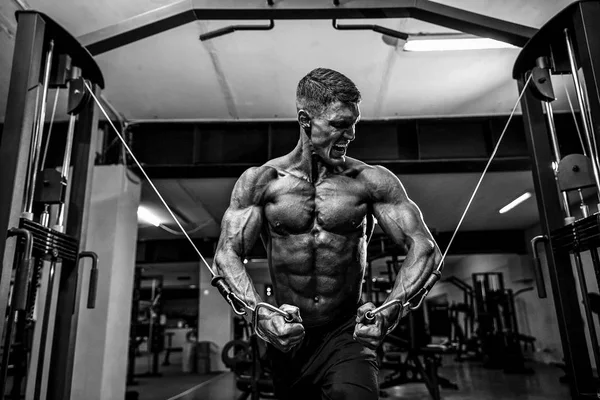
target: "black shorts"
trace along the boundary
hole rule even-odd
[[[310,399],[378,400],[378,384],[377,379],[379,367],[376,352],[365,347],[353,339],[356,318],[355,314],[335,322],[315,328],[307,328],[303,342],[288,353],[282,353],[270,345],[268,347],[268,355],[272,364],[272,371],[276,394],[279,400]]]

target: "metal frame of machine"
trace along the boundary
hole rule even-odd
[[[600,200],[600,168],[597,143],[600,129],[600,29],[597,23],[600,19],[600,2],[596,0],[574,2],[544,25],[522,50],[512,71],[521,91],[530,77],[532,83],[521,100],[528,148],[532,159],[533,175],[541,226],[544,234],[531,240],[536,261],[536,275],[539,297],[545,297],[546,293],[537,250],[540,243],[545,243],[549,274],[558,320],[572,399],[596,398],[600,391],[594,378],[590,358],[591,353],[598,369],[600,365],[600,351],[596,338],[595,323],[590,311],[581,253],[589,251],[597,279],[600,285],[600,260],[596,249],[600,246],[598,213],[591,215],[582,195],[582,188],[594,187]],[[555,98],[550,76],[568,73],[572,77],[579,107],[584,140],[583,153],[562,156],[553,118],[552,102]],[[571,208],[572,199],[568,196],[574,192],[580,195],[580,216],[574,217]],[[581,290],[584,307],[582,318],[577,290],[577,284]],[[586,326],[589,332],[592,346],[591,352],[586,343]],[[574,260],[576,275],[573,271],[571,255]]]

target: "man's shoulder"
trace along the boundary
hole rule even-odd
[[[378,165],[374,165],[368,164],[362,161],[350,157],[346,157],[346,170],[355,175],[357,179],[364,179],[368,180],[373,179],[382,179],[387,177],[392,173],[386,168],[382,166]]]
[[[231,204],[237,204],[238,207],[242,207],[250,205],[259,205],[264,197],[265,192],[270,183],[278,176],[278,171],[271,166],[265,164],[260,166],[251,167],[244,171],[237,181],[234,187],[231,199]]]
[[[262,165],[258,166],[251,167],[244,171],[238,180],[238,184],[242,184],[248,188],[256,189],[256,188],[264,186],[277,177],[278,173],[277,169],[271,165],[267,163]]]
[[[274,170],[279,171],[287,169],[290,163],[289,160],[289,154],[287,154],[282,156],[274,158],[266,162],[262,167],[274,169]]]

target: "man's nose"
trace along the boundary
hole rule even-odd
[[[344,138],[345,138],[349,141],[353,141],[355,138],[355,128],[354,127],[347,129],[344,133]]]

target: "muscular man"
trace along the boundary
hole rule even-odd
[[[360,93],[352,81],[340,73],[319,67],[306,75],[298,84],[296,100],[300,137],[297,145],[289,154],[248,170],[240,177],[233,191],[230,205],[223,218],[221,235],[214,260],[214,267],[229,283],[240,298],[253,306],[261,300],[241,261],[260,236],[265,244],[276,299],[279,307],[294,316],[294,322],[286,323],[283,317],[270,311],[261,312],[259,319],[260,332],[268,341],[278,399],[378,399],[376,350],[387,333],[406,312],[398,307],[387,309],[370,322],[362,318],[367,310],[375,308],[372,303],[361,304],[362,283],[367,263],[367,246],[375,218],[384,231],[397,243],[408,247],[408,253],[388,299],[408,300],[423,286],[440,260],[440,252],[424,223],[419,209],[408,197],[399,179],[382,166],[372,166],[346,156],[347,148],[355,137],[355,126],[360,118]]]

